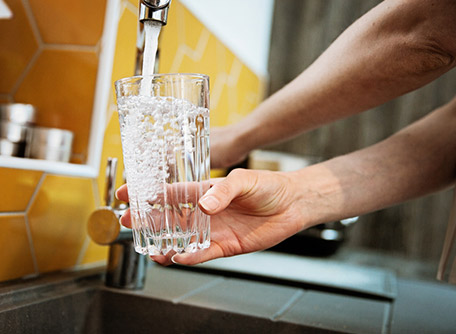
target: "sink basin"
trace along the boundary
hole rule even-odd
[[[161,333],[229,333],[244,331],[254,333],[259,330],[263,332],[270,332],[303,333],[302,326],[272,321],[264,319],[186,305],[177,305],[170,302],[100,289],[90,289],[57,298],[36,303],[2,313],[0,320],[3,333],[132,333],[146,333],[150,331]],[[330,333],[324,330],[316,331],[311,333]]]
[[[306,260],[299,261],[295,258],[279,258],[266,254],[268,259],[261,257],[238,259],[228,265],[226,261],[215,262],[210,266],[200,266],[198,272],[176,267],[149,266],[144,290],[120,290],[104,286],[103,268],[83,271],[49,274],[32,279],[0,284],[0,334],[31,333],[62,334],[97,333],[221,333],[387,333],[453,333],[456,326],[454,311],[456,307],[456,287],[432,282],[422,282],[399,279],[393,282],[385,275],[363,279],[365,273],[350,267],[344,269],[331,263],[330,270],[318,268],[317,263]],[[280,280],[275,272],[266,272],[267,263],[276,269],[289,271]],[[330,277],[317,277],[317,272]],[[382,281],[387,284],[380,290]],[[369,271],[372,276],[376,271]]]
[[[125,291],[108,288],[103,285],[101,273],[79,273],[75,279],[74,273],[53,275],[28,282],[20,282],[16,285],[0,288],[0,330],[1,334],[34,333],[97,333],[208,333],[260,332],[265,333],[335,333],[324,329],[307,328],[301,325],[250,315],[236,313],[156,298],[147,293],[147,286],[145,291]]]

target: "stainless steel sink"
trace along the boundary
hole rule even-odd
[[[124,290],[109,288],[104,285],[103,268],[86,271],[48,274],[32,279],[0,284],[0,334],[32,333],[61,334],[72,333],[247,333],[412,333],[455,333],[456,287],[436,283],[405,280],[391,281],[386,274],[364,280],[365,275],[351,267],[344,269],[330,262],[331,270],[321,269],[307,260],[277,258],[273,255],[266,258],[256,256],[243,259],[235,259],[228,264],[225,260],[208,265],[198,266],[198,273],[184,268],[149,266],[145,287],[141,290]],[[396,285],[395,289],[389,286],[380,291],[381,282]],[[291,271],[278,280],[278,270]],[[349,281],[357,283],[355,288],[350,287]],[[378,271],[367,271],[368,277]],[[274,269],[270,272],[264,269],[269,266]],[[306,275],[306,270],[314,272]]]
[[[268,332],[304,333],[305,328],[295,324],[282,323],[260,318],[230,313],[182,304],[175,304],[166,301],[106,290],[101,288],[82,291],[39,302],[4,312],[0,315],[1,333],[147,333],[224,333],[245,332],[254,333],[258,331]],[[317,331],[313,330],[312,333],[330,333],[324,330]]]
[[[0,287],[0,334],[33,333],[60,334],[73,333],[221,333],[335,333],[324,329],[317,329],[291,323],[274,320],[259,316],[243,314],[156,298],[148,293],[149,286],[143,291],[128,291],[106,288],[102,282],[102,276],[97,272],[87,272],[83,273],[62,273]]]

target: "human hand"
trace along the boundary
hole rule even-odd
[[[200,200],[199,205],[202,210],[211,216],[211,245],[208,249],[192,253],[152,256],[153,260],[163,265],[167,265],[173,262],[188,265],[196,264],[217,258],[230,256],[262,250],[271,247],[304,228],[305,222],[301,208],[296,203],[296,180],[292,177],[293,173],[287,173],[236,169],[225,178],[211,180],[213,186]],[[120,200],[128,201],[127,186],[123,186],[115,193]],[[121,223],[127,227],[131,227],[130,214],[128,210],[121,219]]]

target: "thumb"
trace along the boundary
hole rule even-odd
[[[242,194],[244,188],[247,183],[245,179],[244,170],[235,170],[229,174],[226,178],[218,180],[206,193],[199,201],[199,205],[203,212],[207,214],[212,215],[219,213],[225,209],[230,204],[233,199]]]

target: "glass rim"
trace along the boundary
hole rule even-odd
[[[198,79],[209,80],[209,76],[205,74],[197,73],[156,73],[158,74],[146,75],[135,75],[130,77],[126,77],[119,79],[114,82],[114,85],[119,85],[123,83],[125,84],[130,82],[131,83],[139,79],[150,78],[171,77],[177,77],[175,78],[184,77],[192,77],[196,79]]]

